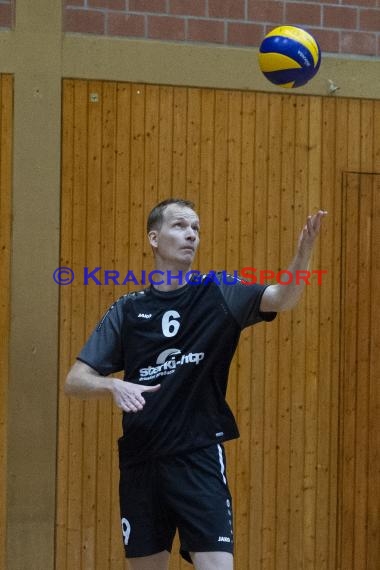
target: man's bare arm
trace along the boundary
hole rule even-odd
[[[77,360],[72,367],[69,372],[66,379],[64,389],[66,395],[84,399],[93,398],[101,398],[110,395],[113,397],[115,404],[125,412],[137,412],[143,409],[146,402],[142,395],[143,392],[152,392],[156,391],[160,388],[160,384],[153,386],[141,386],[115,378],[105,377],[100,374],[94,369],[81,361]]]
[[[292,275],[292,280],[286,285],[277,284],[268,286],[263,294],[260,306],[260,310],[264,312],[276,312],[291,309],[298,303],[302,294],[305,285],[304,281],[297,278],[298,271],[307,271],[315,242],[320,230],[322,219],[327,215],[327,211],[319,210],[317,214],[308,217],[305,225],[300,234],[296,255],[287,269]]]

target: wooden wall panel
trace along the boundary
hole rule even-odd
[[[10,271],[11,249],[11,229],[12,201],[11,197],[12,179],[12,152],[13,130],[13,75],[0,75],[0,568],[5,568],[6,524],[6,509],[7,501],[6,497],[7,467],[7,413],[8,391],[8,363],[10,312]]]
[[[300,231],[308,213],[324,206],[329,213],[311,265],[326,271],[320,286],[315,275],[295,311],[281,314],[275,322],[244,331],[231,370],[228,398],[238,420],[242,438],[227,445],[229,482],[234,496],[236,567],[240,570],[336,570],[348,530],[342,521],[343,505],[350,501],[349,475],[337,465],[343,442],[339,422],[344,410],[339,404],[342,388],[341,350],[342,176],[344,171],[380,168],[379,104],[368,101],[204,89],[150,85],[66,80],[64,84],[62,188],[62,264],[75,269],[75,283],[61,288],[61,334],[60,383],[88,334],[110,302],[133,286],[104,282],[104,269],[118,270],[121,283],[128,269],[138,275],[152,268],[151,253],[145,235],[145,220],[152,205],[169,196],[184,196],[195,201],[201,218],[201,245],[197,262],[198,268],[238,270],[246,266],[277,271],[287,266],[294,253]],[[125,569],[118,516],[116,440],[120,433],[120,412],[109,402],[77,402],[60,395],[57,526],[57,570]],[[377,409],[372,409],[360,429],[378,438]],[[83,285],[83,267],[103,267],[96,275],[103,283]],[[176,542],[171,563],[171,570],[190,567],[178,555]],[[360,548],[372,553],[371,540],[361,526]],[[375,495],[376,456],[367,471]],[[369,507],[365,514],[373,531],[377,513]]]
[[[343,250],[344,268],[342,290],[342,315],[344,326],[342,345],[341,407],[339,468],[340,482],[338,497],[339,518],[338,535],[339,540],[338,569],[371,570],[378,567],[380,559],[380,528],[379,524],[380,506],[380,426],[380,391],[378,385],[380,335],[375,310],[379,301],[378,284],[380,273],[379,253],[380,241],[380,175],[349,173],[343,178],[344,203]]]

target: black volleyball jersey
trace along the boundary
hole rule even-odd
[[[119,441],[121,462],[130,463],[151,457],[183,452],[238,437],[239,433],[234,417],[225,399],[229,368],[242,329],[263,320],[268,321],[275,319],[275,313],[263,313],[259,311],[261,298],[266,286],[256,284],[247,286],[238,281],[234,284],[204,280],[196,285],[190,283],[174,291],[162,292],[152,287],[124,295],[110,307],[77,357],[104,376],[124,369],[124,380],[145,386],[161,384],[159,391],[143,394],[146,403],[143,409],[135,413],[123,413],[123,436]]]

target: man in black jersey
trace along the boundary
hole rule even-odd
[[[123,410],[123,435],[119,441],[121,527],[125,552],[132,570],[163,570],[167,568],[174,534],[178,528],[182,556],[193,563],[197,570],[231,570],[233,566],[233,531],[231,497],[226,478],[223,442],[238,437],[238,429],[232,413],[225,400],[229,367],[242,329],[259,322],[274,320],[276,312],[294,307],[302,293],[304,282],[294,278],[289,285],[245,285],[239,280],[232,284],[223,279],[218,284],[206,275],[187,280],[178,278],[189,272],[199,244],[199,220],[192,203],[184,200],[167,200],[157,205],[148,216],[148,237],[153,251],[156,269],[163,277],[161,284],[123,296],[110,307],[82,349],[66,380],[66,394],[84,398],[111,395],[117,406]],[[326,212],[322,211],[308,218],[300,236],[296,254],[288,269],[295,277],[298,271],[307,270],[315,240]],[[124,379],[106,378],[109,374],[124,370]]]

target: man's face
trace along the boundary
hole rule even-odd
[[[190,208],[181,206],[175,204],[171,204],[164,209],[163,218],[163,222],[160,230],[152,230],[149,234],[149,240],[155,252],[156,257],[156,261],[162,264],[172,265],[184,268],[190,267],[199,244],[199,219],[196,213]]]

